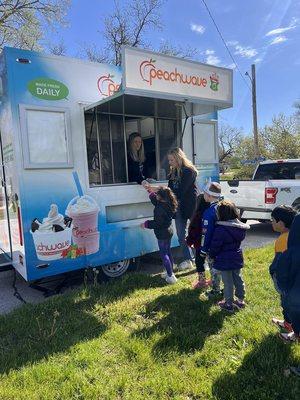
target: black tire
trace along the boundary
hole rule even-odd
[[[246,223],[247,223],[247,219],[245,218],[241,218],[241,222]]]
[[[108,264],[98,267],[99,271],[99,280],[102,281],[106,281],[114,279],[117,279],[121,277],[128,271],[132,271],[136,269],[138,264],[136,259],[128,259],[126,260],[122,260],[115,263]]]

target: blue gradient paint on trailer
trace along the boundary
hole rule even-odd
[[[3,86],[3,95],[0,110],[2,145],[4,151],[4,159],[8,192],[8,205],[12,244],[12,263],[24,278],[29,281],[89,266],[98,266],[136,257],[157,250],[157,242],[152,231],[141,229],[140,223],[151,216],[153,209],[143,188],[138,185],[120,185],[97,187],[90,186],[87,165],[87,155],[83,107],[109,97],[121,85],[121,69],[111,65],[100,64],[62,57],[50,56],[28,51],[10,48],[4,48],[1,61],[1,74]],[[78,187],[73,175],[74,170],[78,173],[79,180],[84,194],[90,196],[97,205],[97,226],[92,228],[78,217],[78,229],[93,230],[94,238],[98,239],[98,245],[85,254],[80,252],[80,239],[74,237],[74,220],[72,233],[51,233],[48,237],[35,234],[31,230],[32,221],[37,218],[40,222],[46,218],[52,205],[57,205],[59,212],[64,218],[67,214],[68,205],[78,194]],[[66,131],[66,152],[62,151],[63,145],[59,142],[52,144],[51,152],[42,150],[52,134],[52,126],[42,122],[48,121],[49,113],[54,113],[59,128],[63,124]],[[197,181],[200,189],[210,180],[218,180],[218,165],[216,161],[197,165],[199,172]],[[64,164],[51,166],[52,160],[56,160],[58,154],[65,156]],[[138,210],[140,206],[141,216],[137,210],[135,218],[130,219],[131,205]],[[217,120],[217,112],[205,116],[205,120]],[[172,241],[173,247],[179,243],[175,234]],[[6,248],[1,236],[0,243],[2,249]],[[41,150],[37,152],[34,146],[35,141]],[[187,154],[191,159],[192,155],[187,146]],[[32,126],[32,117],[34,121],[41,121]],[[43,159],[49,160],[43,165]],[[0,222],[6,226],[4,220]]]

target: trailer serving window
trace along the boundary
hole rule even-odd
[[[181,145],[181,123],[182,113],[180,104],[170,100],[166,100],[121,94],[117,94],[109,100],[100,102],[95,106],[86,110],[85,115],[86,140],[90,186],[100,185],[133,183],[128,180],[127,145],[130,134],[134,132],[140,133],[144,144],[148,174],[147,178],[153,178],[159,180],[166,180],[169,172],[169,166],[167,160],[167,154],[170,149]]]

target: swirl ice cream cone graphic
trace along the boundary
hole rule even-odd
[[[71,246],[72,230],[70,226],[72,221],[66,219],[58,212],[58,208],[56,204],[52,204],[47,217],[43,218],[42,223],[37,219],[33,219],[31,226],[31,232],[33,239],[37,257],[38,259],[47,261],[56,260],[63,258],[63,252]]]

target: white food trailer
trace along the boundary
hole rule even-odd
[[[148,160],[151,165],[151,177],[165,185],[168,173],[167,152],[173,147],[182,146],[188,157],[193,160],[199,172],[197,185],[202,186],[210,179],[218,179],[217,111],[232,106],[232,70],[226,69],[132,48],[124,47],[122,69],[111,65],[101,64],[10,48],[5,48],[1,57],[1,95],[0,118],[1,140],[1,164],[0,231],[1,266],[10,263],[26,280],[31,281],[85,267],[101,267],[108,276],[119,276],[127,270],[131,259],[158,249],[153,231],[140,229],[141,222],[152,216],[153,208],[144,189],[134,182],[128,182],[127,141],[131,132],[138,132],[142,135]],[[172,244],[178,245],[175,235]]]

